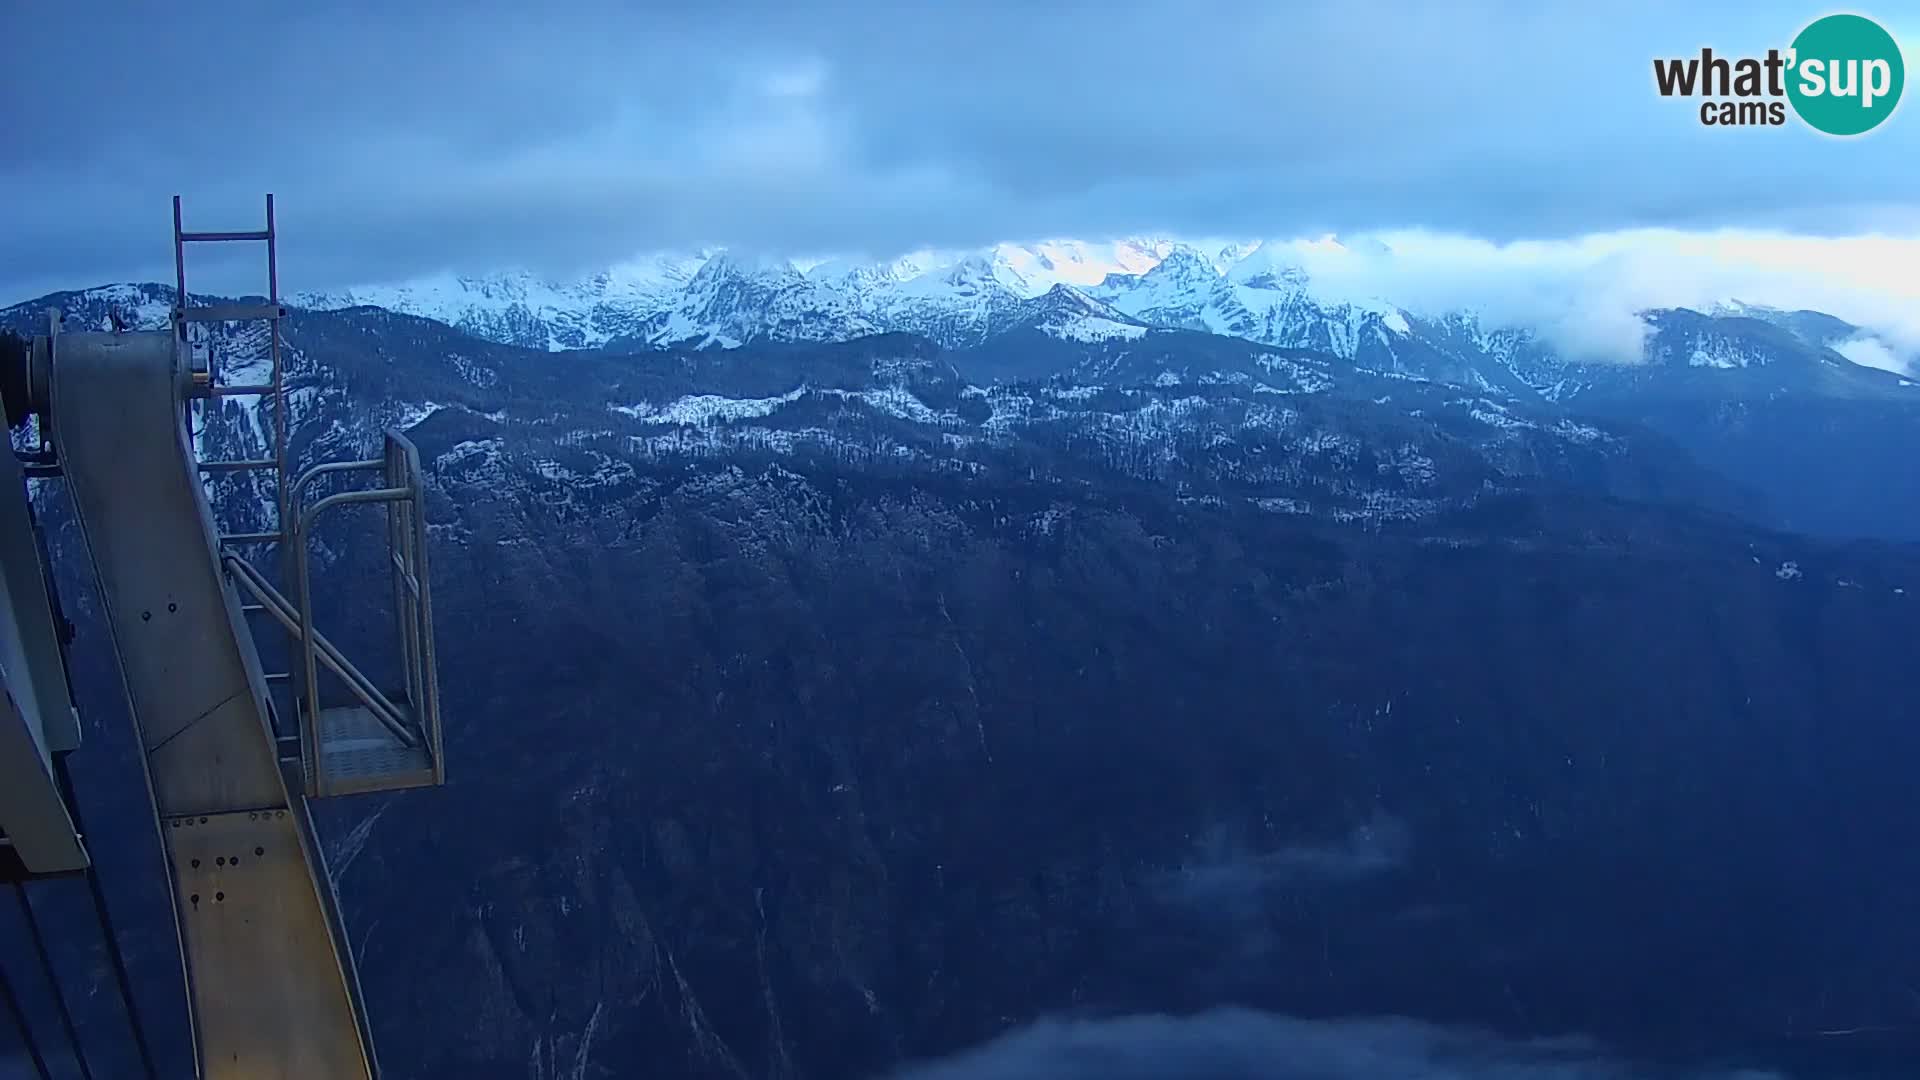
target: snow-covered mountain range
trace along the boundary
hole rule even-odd
[[[1413,333],[1409,314],[1386,302],[1332,296],[1314,285],[1281,245],[1253,243],[1206,248],[1162,238],[1109,242],[1057,241],[1028,245],[1002,244],[984,251],[926,251],[883,263],[746,259],[724,251],[648,255],[575,282],[554,282],[525,273],[437,277],[395,285],[296,295],[295,304],[316,309],[374,306],[435,319],[496,342],[555,350],[633,343],[732,347],[757,341],[844,340],[877,332],[907,332],[953,348],[974,345],[1012,329],[1038,325],[1059,336],[1085,339],[1137,333],[1142,328],[1192,329],[1284,346],[1320,348],[1351,359],[1369,337],[1387,346]]]
[[[1392,387],[1453,388],[1443,401],[1490,402],[1467,411],[1474,424],[1509,430],[1503,410],[1650,426],[1730,477],[1777,500],[1785,527],[1859,535],[1920,536],[1920,519],[1900,509],[1914,480],[1895,466],[1914,439],[1920,389],[1907,375],[1854,361],[1862,346],[1892,354],[1866,331],[1828,314],[1736,305],[1644,310],[1640,355],[1604,360],[1563,355],[1547,330],[1491,323],[1470,311],[1418,311],[1313,280],[1293,243],[1209,246],[1145,240],[1110,244],[1066,242],[968,252],[927,252],[886,263],[765,261],[722,251],[649,257],[567,284],[514,273],[295,297],[289,342],[298,350],[309,326],[360,325],[361,348],[393,349],[398,367],[379,377],[402,402],[443,401],[424,393],[408,399],[403,374],[425,362],[409,344],[434,323],[458,331],[444,348],[459,353],[481,345],[512,349],[555,380],[543,393],[571,398],[592,361],[629,369],[677,368],[690,355],[712,356],[721,372],[772,364],[778,382],[747,396],[778,430],[728,433],[772,445],[800,445],[833,428],[812,414],[847,401],[795,375],[793,349],[806,345],[913,340],[944,355],[982,395],[1010,385],[1062,381],[1070,393],[1095,395],[1122,385],[1155,391],[1127,402],[1127,413],[1189,386],[1235,386],[1261,396],[1272,380],[1261,356],[1289,356],[1365,403],[1375,425],[1426,424],[1445,411]],[[124,284],[50,296],[0,312],[7,321],[32,326],[46,306],[63,307],[77,327],[105,328],[110,307],[143,325],[165,325],[173,300],[164,286]],[[642,429],[681,413],[667,397],[613,402],[659,412],[621,414]],[[696,403],[735,399],[732,389],[693,380],[679,390]],[[971,421],[997,439],[1019,420],[995,406]],[[932,425],[926,451],[948,453],[964,433]],[[719,434],[675,424],[672,440],[710,442]],[[864,430],[832,433],[833,447],[872,442]],[[259,349],[223,349],[229,366]],[[1074,438],[1109,439],[1082,424]],[[563,365],[547,359],[558,348],[572,351]]]
[[[1026,328],[978,345],[948,348],[914,335],[869,333],[847,341],[756,342],[733,349],[676,347],[581,351],[560,364],[543,352],[478,340],[435,321],[364,307],[295,313],[284,328],[295,455],[315,461],[357,456],[389,425],[416,432],[436,476],[496,475],[501,453],[516,458],[511,474],[540,490],[543,502],[573,506],[612,480],[685,464],[826,461],[876,474],[1049,477],[1058,482],[1146,482],[1192,495],[1342,521],[1419,519],[1502,490],[1566,483],[1650,499],[1659,493],[1639,475],[1651,468],[1668,488],[1707,489],[1690,465],[1640,455],[1634,440],[1570,418],[1553,406],[1422,378],[1358,368],[1324,352],[1270,347],[1224,335],[1152,329],[1077,290],[1057,285],[1039,296],[1012,301],[1012,324]],[[116,307],[147,329],[166,326],[172,291],[161,286],[120,286],[43,298],[76,328],[97,325]],[[273,410],[252,396],[228,396],[195,429],[210,456],[257,457],[267,452]],[[232,324],[212,329],[223,382],[265,382],[263,326]],[[272,501],[240,479],[221,477],[222,505],[250,527],[264,521]],[[0,309],[0,328],[31,330],[36,306]],[[715,258],[699,274],[730,275],[732,264]]]
[[[1569,364],[1535,327],[1483,319],[1472,311],[1409,309],[1389,298],[1315,280],[1301,264],[1299,246],[1282,242],[1201,245],[1151,237],[1105,243],[1059,241],[967,251],[926,251],[879,264],[841,259],[813,262],[743,258],[722,250],[645,256],[575,282],[554,282],[526,273],[436,277],[398,285],[295,295],[296,305],[325,311],[369,305],[441,321],[486,340],[546,350],[649,346],[735,347],[758,342],[837,341],[886,332],[910,333],[951,349],[977,346],[1010,332],[1031,329],[1071,341],[1135,338],[1152,331],[1186,330],[1324,353],[1372,370],[1395,371],[1560,400],[1589,388],[1593,363]],[[1712,310],[1713,324],[1688,324],[1711,332],[1675,336],[1662,333],[1677,318],[1672,311],[1647,311],[1643,354],[1605,357],[1611,363],[1726,369],[1766,365],[1779,343],[1754,340],[1776,328],[1835,363],[1902,368],[1912,360],[1860,328],[1821,313],[1784,311],[1729,302]],[[1344,252],[1331,238],[1320,246]]]
[[[1128,240],[1103,244],[1061,240],[1030,245],[1002,244],[985,251],[923,251],[880,263],[843,259],[800,261],[749,258],[722,250],[646,255],[576,281],[552,281],[521,271],[474,277],[447,275],[396,284],[295,296],[298,306],[327,309],[366,305],[432,318],[496,342],[556,350],[629,342],[734,346],[762,340],[842,340],[878,331],[911,332],[945,345],[973,344],[1014,324],[1021,301],[1039,298],[1057,286],[1094,293],[1121,279],[1147,275],[1176,252],[1210,262],[1216,277],[1242,255],[1231,247],[1209,256],[1169,240]]]

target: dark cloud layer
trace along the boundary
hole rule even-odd
[[[0,8],[0,124],[0,287],[10,292],[169,273],[167,196],[185,193],[194,223],[245,222],[269,188],[281,198],[288,276],[307,288],[513,263],[566,274],[649,248],[721,244],[788,252],[842,250],[887,254],[922,244],[968,245],[1054,234],[1104,235],[1140,231],[1273,235],[1418,226],[1490,237],[1552,237],[1642,225],[1782,227],[1836,235],[1915,221],[1908,164],[1920,154],[1920,122],[1903,115],[1866,140],[1828,141],[1803,129],[1706,132],[1685,105],[1654,96],[1649,60],[1712,45],[1731,52],[1783,44],[1812,13],[1792,4],[1622,2],[1571,7],[1504,0],[1356,0],[1320,6],[1211,2],[743,3],[381,3],[329,0],[282,9],[217,0],[192,3],[21,0]]]
[[[1777,1074],[1736,1069],[1681,1069],[1626,1062],[1580,1041],[1526,1042],[1401,1019],[1311,1021],[1240,1009],[1224,1009],[1189,1017],[1146,1015],[1091,1020],[1043,1021],[946,1060],[905,1070],[895,1080],[1388,1080],[1775,1080]]]

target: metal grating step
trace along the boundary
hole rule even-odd
[[[178,240],[182,242],[220,242],[243,241],[265,241],[273,238],[272,232],[265,230],[254,230],[250,231],[213,231],[183,232],[178,235]]]
[[[319,726],[324,784],[313,785],[312,763],[307,764],[309,789],[328,796],[434,785],[435,775],[428,749],[423,745],[412,748],[403,747],[366,707],[356,705],[322,708]],[[401,707],[412,727],[411,710]]]
[[[182,322],[233,322],[282,319],[287,315],[286,307],[277,303],[260,304],[238,303],[220,303],[210,305],[190,307],[179,307],[175,309],[175,320]]]
[[[221,460],[200,462],[200,470],[204,473],[226,473],[272,469],[278,469],[280,463],[275,459],[255,459],[251,460]]]

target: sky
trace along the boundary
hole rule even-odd
[[[1465,276],[1487,297],[1540,291],[1541,265],[1590,267],[1559,278],[1620,297],[1699,287],[1710,269],[1776,301],[1802,293],[1836,293],[1916,347],[1920,252],[1920,114],[1910,102],[1869,136],[1841,141],[1803,127],[1704,129],[1694,103],[1660,98],[1653,89],[1653,57],[1762,54],[1829,9],[1799,3],[1639,0],[1577,4],[1506,0],[1352,0],[1323,4],[1047,0],[574,3],[318,0],[283,8],[215,1],[10,0],[0,6],[0,253],[0,303],[111,281],[171,279],[170,195],[185,196],[189,228],[247,228],[276,193],[288,292],[519,267],[564,279],[648,250],[722,246],[771,254],[868,256],[1065,236],[1393,236],[1421,271],[1397,270],[1396,288],[1446,290]],[[1920,38],[1920,3],[1877,0],[1867,9],[1909,47]],[[195,263],[207,288],[246,287],[235,262]],[[1748,256],[1779,265],[1755,284]],[[1868,249],[1885,258],[1879,270],[1853,265]]]

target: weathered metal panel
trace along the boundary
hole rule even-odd
[[[291,810],[239,811],[169,820],[167,830],[169,856],[181,899],[179,911],[196,988],[195,1002],[205,1077],[215,1080],[268,1077],[341,1078],[367,1075],[353,1015],[339,1006],[343,982],[326,929],[326,916],[309,876],[307,860]]]
[[[0,602],[10,616],[0,631],[0,659],[16,692],[30,696],[46,751],[59,752],[77,749],[81,740],[80,726],[69,695],[59,640],[47,589],[47,576],[31,520],[23,470],[12,453],[0,454],[0,571]]]
[[[0,679],[0,737],[0,829],[4,829],[10,856],[3,865],[12,868],[3,876],[55,874],[83,870],[89,865],[88,856],[62,800],[48,762],[34,734],[35,723],[22,710],[12,687]]]
[[[51,770],[52,754],[77,748],[81,734],[70,700],[38,545],[32,532],[24,475],[11,450],[0,451],[0,829],[6,832],[15,873],[48,874],[83,870],[89,863],[82,839],[78,837]]]

